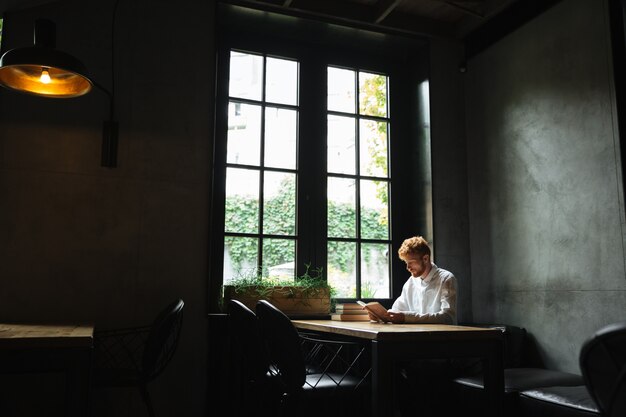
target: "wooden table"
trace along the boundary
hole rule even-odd
[[[91,359],[93,344],[94,325],[62,325],[40,324],[10,324],[0,323],[0,373],[49,372],[64,372],[66,376],[66,416],[87,416],[89,412],[89,398]]]
[[[503,368],[503,353],[502,334],[500,330],[462,326],[413,324],[387,324],[368,322],[349,322],[326,320],[292,320],[295,327],[299,329],[352,337],[371,341],[372,353],[372,417],[389,416],[394,403],[394,365],[398,362],[414,359],[433,358],[454,358],[473,357],[480,358],[483,363],[485,389],[490,406],[490,414],[495,417],[503,415],[503,397],[504,391]]]

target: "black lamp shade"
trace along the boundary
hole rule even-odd
[[[86,67],[76,58],[66,53],[54,49],[55,39],[54,27],[51,21],[37,21],[35,27],[35,46],[19,48],[7,51],[0,59],[0,85],[13,90],[39,96],[55,98],[69,98],[81,96],[89,92],[94,84],[88,77]]]

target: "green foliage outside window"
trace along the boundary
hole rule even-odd
[[[273,219],[274,223],[278,224],[285,229],[289,229],[295,218],[295,203],[291,199],[295,185],[294,180],[286,180],[281,185],[282,192],[277,193],[276,197],[266,201],[264,208],[264,217]],[[237,225],[238,231],[244,232],[258,229],[257,199],[234,196],[226,199],[226,224]],[[227,238],[230,259],[234,268],[240,272],[249,267],[250,260],[257,259],[257,240],[248,238]],[[336,204],[329,201],[329,209],[333,214],[328,225],[329,236],[354,236],[354,229],[350,230],[350,225],[354,225],[355,213],[354,206],[347,204]],[[273,239],[273,244],[264,253],[264,265],[278,265],[293,259],[293,251],[292,240],[286,239]],[[364,209],[361,213],[361,226],[369,231],[373,238],[387,239],[386,216],[376,210]],[[348,272],[353,262],[352,254],[339,250],[335,242],[329,242],[329,250],[334,252],[332,267],[344,272]]]
[[[367,79],[362,87],[362,91],[366,99],[361,110],[363,114],[382,116],[379,109],[386,108],[387,100],[387,90],[386,85],[387,81],[387,77],[383,76],[378,76]],[[383,169],[387,173],[387,125],[380,122],[377,126],[378,133],[376,137],[376,141],[370,144],[368,151],[376,167]],[[387,204],[388,202],[386,183],[378,183],[377,184],[377,196],[381,202]]]

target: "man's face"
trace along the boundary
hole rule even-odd
[[[415,255],[408,255],[404,260],[406,265],[406,269],[411,273],[412,277],[418,277],[422,276],[430,264],[429,255],[421,255],[423,256]]]

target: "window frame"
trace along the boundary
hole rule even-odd
[[[258,253],[258,268],[264,264],[263,257],[263,244],[265,239],[273,239],[294,241],[294,244],[297,248],[298,236],[297,217],[293,220],[296,222],[294,234],[283,234],[267,233],[264,224],[264,201],[265,179],[268,173],[275,173],[294,174],[296,179],[295,189],[296,197],[298,193],[298,182],[299,174],[297,157],[298,153],[297,145],[299,141],[296,137],[296,157],[295,166],[291,168],[268,166],[264,160],[266,137],[266,113],[269,108],[295,111],[297,115],[296,122],[296,135],[298,134],[299,124],[298,120],[300,112],[300,101],[297,96],[295,104],[287,104],[268,101],[265,80],[267,76],[267,58],[277,58],[271,54],[248,51],[242,51],[232,47],[229,51],[229,62],[231,51],[244,52],[249,52],[262,57],[263,61],[263,77],[261,88],[261,96],[258,100],[238,97],[232,97],[228,93],[227,106],[231,103],[245,104],[259,107],[261,115],[259,160],[258,164],[228,162],[228,152],[224,155],[227,173],[229,168],[256,171],[259,175],[258,193],[259,198],[258,205],[259,214],[256,232],[245,232],[227,231],[224,226],[223,237],[233,237],[254,238],[259,240]],[[227,139],[224,145],[228,146]]]
[[[397,259],[396,252],[403,239],[416,234],[427,235],[432,230],[430,184],[430,169],[429,136],[422,125],[415,122],[420,111],[417,94],[417,87],[420,81],[427,80],[428,49],[425,41],[380,35],[381,45],[372,45],[366,53],[358,49],[364,41],[358,36],[352,36],[345,45],[336,45],[331,48],[328,43],[320,43],[316,36],[320,33],[307,27],[306,34],[285,38],[280,35],[280,24],[295,18],[278,15],[276,22],[269,19],[252,19],[238,6],[220,4],[219,13],[217,56],[214,154],[209,266],[209,310],[219,312],[223,270],[225,181],[228,114],[228,83],[219,81],[228,78],[230,50],[234,50],[298,60],[300,66],[299,117],[298,149],[296,169],[299,174],[297,181],[297,224],[296,275],[302,275],[306,263],[326,269],[327,262],[326,153],[326,88],[327,66],[348,68],[388,75],[389,98],[387,118],[393,132],[388,132],[388,177],[390,181],[388,204],[390,216],[389,237],[391,243],[390,264],[390,298],[376,299],[388,307],[399,294],[408,276],[402,263]],[[341,31],[345,28],[323,22],[307,23],[323,31]],[[357,236],[358,241],[369,241]],[[342,302],[354,299],[337,299]],[[358,108],[355,115],[359,121]]]
[[[377,116],[364,114],[360,112],[359,77],[361,72],[374,72],[356,67],[337,66],[326,62],[327,67],[346,69],[354,72],[355,93],[354,102],[355,107],[353,113],[334,110],[326,108],[327,116],[335,116],[355,119],[355,165],[353,173],[326,172],[326,178],[347,179],[355,180],[355,237],[330,236],[326,230],[328,249],[328,242],[335,242],[354,243],[356,248],[355,253],[355,271],[356,299],[363,299],[362,294],[363,287],[362,274],[362,248],[364,244],[384,244],[389,247],[387,271],[389,279],[389,294],[392,295],[392,242],[391,223],[393,219],[390,206],[392,183],[391,168],[391,145],[392,115],[390,111],[390,75],[380,72],[376,73],[386,77],[386,116]],[[361,197],[361,183],[363,181],[383,181],[387,183],[388,203],[387,210],[390,223],[387,228],[388,234],[386,239],[363,237],[361,231],[362,224]],[[361,152],[362,148],[361,121],[386,122],[387,173],[385,177],[364,174],[361,170]],[[343,301],[351,301],[351,298],[338,298]],[[378,297],[377,300],[385,300],[389,297]]]

